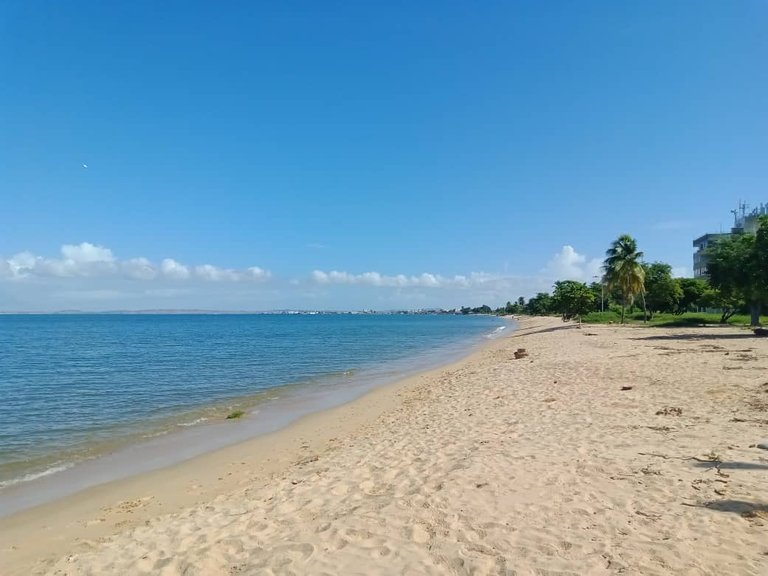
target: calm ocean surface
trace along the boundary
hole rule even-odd
[[[1,315],[0,320],[0,489],[50,474],[84,460],[115,451],[122,446],[183,429],[224,422],[229,411],[241,408],[251,420],[267,415],[274,400],[282,395],[316,396],[320,389],[349,392],[377,380],[393,379],[397,375],[439,364],[498,330],[504,322],[492,317],[372,315]]]

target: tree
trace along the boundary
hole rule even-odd
[[[541,292],[532,298],[531,297],[526,305],[526,312],[531,315],[546,315],[552,313],[552,297],[547,293]]]
[[[755,267],[754,276],[757,298],[761,308],[752,309],[752,325],[760,325],[760,314],[764,305],[768,304],[768,216],[764,216],[760,218],[760,225],[755,234],[754,253],[753,257]]]
[[[719,289],[708,287],[700,298],[701,305],[706,308],[715,308],[720,310],[721,314],[719,324],[725,324],[743,305],[743,301],[740,296],[736,296],[732,294],[724,295]]]
[[[580,282],[569,280],[564,281],[559,281],[554,284],[554,291],[552,297],[552,304],[553,310],[561,314],[565,321],[577,316],[581,322],[581,316],[593,310],[595,305],[595,295],[586,284]]]
[[[714,245],[707,249],[707,270],[710,280],[710,284],[715,291],[706,294],[707,305],[720,308],[724,311],[723,320],[727,319],[725,312],[736,307],[740,303],[751,303],[753,296],[752,268],[751,257],[754,247],[754,236],[750,234],[744,234],[720,239]]]
[[[702,300],[705,294],[710,289],[707,282],[700,278],[677,278],[675,280],[679,287],[682,295],[678,301],[675,313],[680,314],[690,311],[695,311],[700,307],[705,307],[706,305]]]
[[[461,307],[460,311],[462,315],[475,314],[493,314],[494,310],[490,308],[490,306],[484,304],[483,306],[471,308],[469,307]]]
[[[674,312],[677,308],[679,302],[683,295],[682,289],[672,276],[672,267],[668,264],[660,262],[655,262],[649,265],[643,265],[645,276],[646,301],[647,307],[651,314],[655,312]]]
[[[621,295],[622,306],[621,313],[621,322],[624,323],[626,304],[631,305],[638,294],[643,297],[643,304],[647,314],[645,299],[645,272],[641,262],[644,253],[637,251],[637,242],[630,236],[625,234],[616,239],[607,251],[603,266],[604,274],[604,282],[609,289],[617,288]]]
[[[590,291],[592,292],[595,298],[595,302],[594,311],[604,311],[608,306],[609,300],[609,296],[606,292],[604,284],[600,282],[592,282],[589,286]]]
[[[759,325],[762,308],[768,301],[768,217],[761,217],[759,227],[756,234],[744,234],[732,235],[721,239],[707,249],[707,269],[712,287],[719,290],[721,297],[727,300],[736,300],[746,303],[750,309],[751,325]]]

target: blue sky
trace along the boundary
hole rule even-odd
[[[530,2],[187,2],[4,2],[0,7],[0,192],[3,210],[0,240],[0,310],[152,308],[378,308],[496,304],[547,288],[558,278],[591,279],[608,244],[622,232],[634,235],[649,261],[662,260],[690,274],[693,237],[729,226],[737,201],[768,202],[768,34],[766,1]]]

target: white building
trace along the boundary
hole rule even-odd
[[[734,216],[734,225],[730,233],[712,233],[706,234],[698,238],[693,241],[693,247],[697,249],[693,256],[693,270],[695,278],[708,278],[705,252],[708,247],[721,238],[727,237],[733,234],[755,233],[759,226],[759,217],[768,215],[768,204],[761,204],[756,208],[749,212],[746,204],[740,202],[739,209],[730,211]]]

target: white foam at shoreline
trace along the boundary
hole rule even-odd
[[[177,426],[183,427],[187,427],[196,425],[205,422],[209,420],[207,417],[202,417],[197,419],[190,422],[186,422],[178,423]]]
[[[506,328],[506,326],[499,326],[490,333],[485,336],[488,339],[492,339],[501,335],[501,334]]]
[[[29,473],[23,476],[0,482],[0,490],[8,487],[42,478],[71,468],[75,465],[74,461],[69,463],[60,464],[39,472]]]

